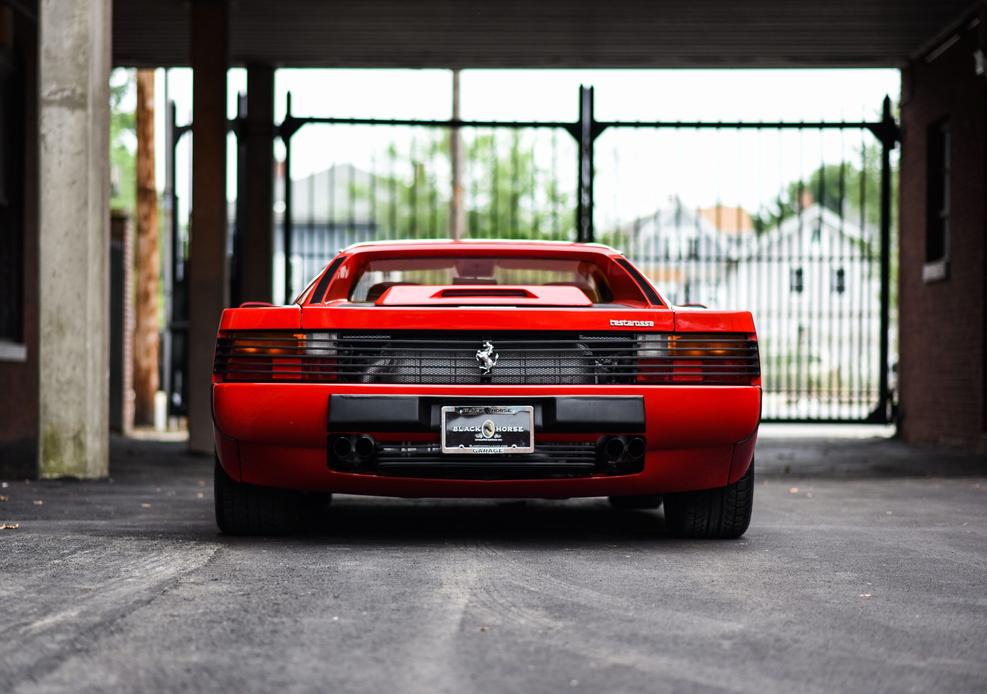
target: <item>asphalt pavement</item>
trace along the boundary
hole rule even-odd
[[[772,436],[759,445],[755,512],[749,533],[740,541],[679,541],[666,536],[661,511],[614,511],[601,499],[530,502],[401,500],[339,496],[311,532],[281,539],[224,538],[212,521],[211,460],[184,455],[183,444],[113,440],[112,481],[95,482],[7,480],[0,494],[0,692],[175,691],[272,692],[649,692],[672,691],[817,692],[987,691],[987,462],[984,458],[913,448],[882,439],[791,439]]]

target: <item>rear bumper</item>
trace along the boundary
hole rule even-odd
[[[213,387],[213,405],[217,447],[222,466],[235,479],[259,485],[360,494],[417,497],[557,497],[651,494],[721,487],[739,478],[751,463],[760,413],[760,388],[756,386],[538,386],[481,388],[445,386],[220,383]],[[330,468],[326,441],[332,432],[367,433],[384,440],[438,440],[437,407],[476,398],[517,403],[536,404],[536,441],[587,441],[603,434],[640,434],[648,442],[642,471],[636,473],[544,479],[440,479],[341,472]]]

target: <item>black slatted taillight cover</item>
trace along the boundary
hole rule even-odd
[[[453,332],[449,331],[335,332],[266,332],[240,331],[221,334],[217,344],[214,373],[219,381],[276,382],[329,382],[374,384],[497,385],[730,384],[750,384],[760,374],[756,339],[744,334],[641,334],[629,332]]]

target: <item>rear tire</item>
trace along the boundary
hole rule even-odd
[[[665,495],[664,500],[666,525],[671,534],[684,538],[723,539],[735,539],[741,537],[749,527],[753,504],[754,480],[753,461],[748,471],[735,483],[722,488],[692,492]]]
[[[638,496],[612,496],[608,498],[610,504],[614,509],[629,510],[656,509],[660,507],[661,503],[661,497],[657,495],[640,495]]]
[[[289,533],[303,527],[304,521],[310,519],[314,512],[328,504],[331,495],[325,494],[307,494],[296,491],[264,487],[237,482],[227,475],[217,459],[214,470],[214,498],[216,522],[222,533],[230,535],[277,535]]]

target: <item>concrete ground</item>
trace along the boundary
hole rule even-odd
[[[624,691],[980,691],[987,691],[987,460],[916,449],[889,440],[785,438],[776,431],[759,445],[755,515],[749,532],[740,542],[677,541],[667,537],[658,511],[615,512],[602,499],[562,502],[418,501],[339,497],[313,533],[286,539],[230,539],[218,535],[212,520],[211,460],[184,456],[182,444],[114,440],[111,482],[7,482],[1,493],[0,522],[18,527],[0,530],[0,692],[37,692],[118,690],[491,692]]]

